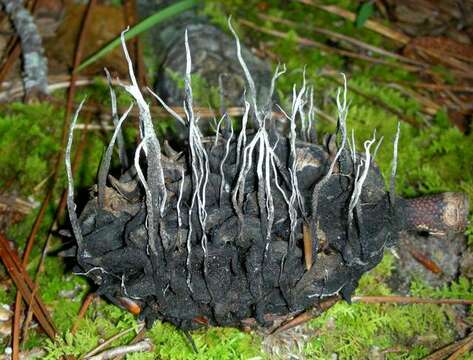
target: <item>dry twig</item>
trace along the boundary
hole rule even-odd
[[[96,358],[95,355],[99,353],[101,351],[105,349],[116,340],[126,335],[136,329],[132,327],[127,329],[126,329],[114,335],[99,345],[97,347],[81,357],[83,359],[103,359],[101,358]],[[144,324],[140,324],[138,327],[137,331],[138,333],[144,328]],[[115,356],[121,355],[117,353]]]
[[[410,42],[411,38],[403,33],[399,32],[377,22],[369,19],[364,24],[365,27],[380,34],[397,42],[404,45]],[[357,15],[352,12],[334,5],[325,5],[319,4],[311,0],[294,0],[296,1],[325,11],[336,15],[344,18],[350,21],[355,22]]]

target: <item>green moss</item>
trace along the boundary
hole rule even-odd
[[[213,87],[209,85],[207,81],[198,74],[191,74],[192,92],[194,104],[198,104],[200,106],[208,106],[212,108],[219,108],[220,104],[220,97],[219,92],[217,87]],[[175,72],[168,68],[166,68],[166,72],[171,79],[175,82],[178,89],[184,89],[185,85],[183,76],[180,74]]]
[[[193,340],[199,350],[198,354],[194,353],[183,333],[176,330],[172,325],[156,322],[146,335],[154,342],[154,356],[164,359],[247,359],[261,355],[259,348],[259,339],[244,333],[236,329],[222,328],[213,328],[209,330],[201,330],[192,333]],[[81,355],[95,348],[99,343],[100,339],[106,339],[122,331],[133,327],[137,328],[137,322],[131,314],[121,310],[113,305],[102,303],[89,310],[85,319],[80,321],[77,333],[72,337],[68,330],[63,329],[60,336],[54,342],[46,340],[47,359],[56,359],[64,355]],[[137,332],[132,332],[115,341],[112,346],[127,344]],[[150,354],[135,354],[132,359],[150,359]],[[69,326],[71,322],[64,319],[68,316],[74,320],[73,314],[68,313],[55,320],[65,320]],[[56,312],[64,309],[61,305]]]
[[[62,114],[50,105],[45,103],[32,105],[25,105],[21,103],[12,103],[6,108],[0,110],[0,149],[0,169],[2,169],[0,179],[0,187],[7,188],[9,183],[14,179],[13,188],[23,194],[30,195],[33,188],[46,178],[52,170],[52,159],[59,148],[59,139],[61,131]]]

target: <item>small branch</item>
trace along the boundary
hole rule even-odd
[[[143,340],[146,333],[146,328],[144,327],[140,330],[129,344],[129,345],[133,345],[138,343]],[[123,359],[126,354],[123,354],[118,356],[113,360],[119,360]]]
[[[48,71],[46,58],[44,56],[44,50],[42,45],[42,41],[37,28],[29,11],[22,6],[22,1],[18,0],[1,0],[2,5],[9,16],[20,39],[21,45],[21,50],[23,57],[23,63],[24,75],[23,79],[27,97],[37,95],[42,96],[47,95],[47,75]],[[13,54],[15,56],[17,52],[14,47]]]
[[[463,356],[465,354],[469,352],[473,349],[473,337],[471,336],[470,336],[468,341],[467,341],[447,359],[450,360],[456,360]]]
[[[400,84],[412,86],[417,88],[426,89],[434,91],[441,90],[449,90],[455,92],[466,92],[473,93],[473,87],[468,86],[456,85],[437,84],[418,82],[411,83],[399,81]]]
[[[341,40],[356,46],[363,49],[377,53],[381,55],[387,56],[410,64],[419,66],[423,67],[427,65],[419,61],[408,58],[404,56],[364,42],[355,38],[323,28],[312,27],[308,27],[307,24],[299,24],[295,22],[281,18],[263,14],[258,14],[258,17],[261,19],[270,21],[286,25],[292,28],[304,28],[305,31],[309,30],[313,32],[321,34],[326,36],[329,38],[337,40]]]
[[[0,234],[0,257],[17,288],[19,293],[24,298],[27,303],[33,303],[33,311],[40,325],[51,339],[54,339],[56,332],[52,321],[48,311],[38,295],[33,297],[32,294],[33,283],[31,279],[22,264],[15,250],[11,246],[9,241],[5,237]]]

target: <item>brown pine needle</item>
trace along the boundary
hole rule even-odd
[[[444,359],[448,356],[460,349],[464,345],[473,339],[473,334],[465,338],[448,345],[438,350],[424,358],[423,360],[442,360]]]
[[[470,336],[468,341],[465,343],[448,358],[448,360],[456,360],[463,356],[465,354],[469,352],[473,349],[473,337],[471,336]]]
[[[321,34],[335,40],[341,40],[356,46],[363,49],[399,60],[410,64],[419,66],[423,67],[427,65],[421,62],[378,47],[364,42],[355,38],[323,28],[314,27],[312,26],[308,27],[307,24],[299,24],[293,21],[264,14],[258,14],[257,16],[263,20],[267,20],[272,22],[286,25],[293,28],[301,28],[303,27],[305,31],[309,30],[310,31]]]
[[[466,92],[473,93],[473,87],[458,85],[453,85],[439,84],[427,83],[416,82],[412,83],[404,83],[402,84],[407,84],[414,87],[436,91],[437,90],[449,90],[455,92]]]
[[[411,41],[411,38],[403,33],[399,32],[377,22],[369,19],[364,23],[364,27],[376,32],[399,43],[404,45]],[[325,5],[319,4],[311,0],[294,0],[296,1],[325,11],[336,15],[344,18],[350,21],[355,22],[357,15],[352,12],[334,5]]]
[[[114,335],[99,345],[97,347],[81,357],[81,359],[87,359],[94,358],[94,355],[98,354],[101,351],[105,349],[110,345],[116,340],[122,337],[135,330],[134,326],[129,328],[124,330]],[[144,322],[143,324],[139,324],[138,329],[138,334],[144,327]],[[120,354],[118,354],[114,356],[118,356]],[[101,358],[96,358],[99,359]]]
[[[48,206],[53,194],[52,188],[53,186],[51,185],[42,203],[41,207],[33,225],[33,226],[27,241],[25,250],[23,254],[22,267],[26,268],[29,260],[30,253],[31,253],[36,236],[40,228]],[[22,301],[22,295],[21,291],[17,291],[15,299],[15,304],[12,338],[12,356],[13,360],[19,360],[20,344],[20,331],[21,323]]]
[[[12,40],[13,45],[11,49],[5,62],[0,70],[0,85],[7,78],[11,70],[15,64],[18,59],[19,59],[22,52],[20,39],[16,34]],[[35,0],[29,4],[28,8],[33,15],[38,6],[39,0]]]
[[[96,293],[89,293],[84,300],[80,309],[77,317],[75,320],[71,329],[71,334],[75,334],[78,328],[80,320],[83,319],[89,307],[93,301],[96,297]]]
[[[401,111],[395,108],[389,104],[379,98],[366,93],[354,86],[349,84],[348,88],[353,92],[364,98],[374,104],[382,108],[396,116],[414,127],[419,128],[421,125],[416,119],[410,116],[406,115]],[[328,72],[326,72],[322,75],[340,85],[343,85],[341,81],[335,76]]]
[[[399,68],[412,72],[418,72],[422,69],[417,66],[406,64],[397,63],[356,53],[351,51],[335,48],[313,40],[297,36],[294,39],[299,45],[318,48],[324,51],[334,53],[339,55],[353,58],[377,64],[380,64],[392,67]],[[252,22],[242,19],[238,21],[239,23],[252,29],[265,34],[284,39],[287,39],[288,34],[280,31],[264,28]]]
[[[323,301],[316,305],[311,309],[303,312],[298,315],[292,319],[285,322],[280,326],[271,332],[271,334],[274,334],[286,331],[290,329],[301,325],[320,315],[334,305],[340,300],[340,296],[334,296]]]
[[[440,299],[426,298],[403,296],[356,296],[352,297],[352,302],[360,302],[370,304],[392,303],[393,304],[427,304],[450,305],[473,305],[473,300],[463,299]]]
[[[129,345],[133,345],[138,343],[142,341],[144,338],[145,333],[146,335],[146,329],[144,326],[137,334],[134,338],[129,344]],[[121,360],[127,354],[123,354],[116,357],[114,360]]]

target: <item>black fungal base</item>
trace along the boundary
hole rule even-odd
[[[147,231],[145,227],[146,209],[141,188],[133,167],[118,181],[112,179],[111,186],[106,188],[104,208],[99,208],[96,196],[88,203],[79,220],[84,238],[84,251],[79,260],[82,269],[99,287],[99,293],[117,302],[120,297],[135,299],[144,306],[143,315],[150,324],[156,319],[168,321],[181,328],[192,329],[202,325],[202,318],[210,325],[239,326],[244,319],[255,318],[262,326],[269,325],[264,319],[265,314],[284,314],[300,311],[314,305],[326,297],[340,293],[345,299],[349,299],[361,275],[379,263],[392,228],[388,196],[378,169],[372,163],[361,196],[360,217],[353,226],[348,226],[347,211],[354,179],[348,174],[333,174],[320,193],[316,217],[308,213],[309,221],[315,223],[316,230],[313,239],[313,264],[310,270],[306,270],[302,235],[304,222],[301,212],[297,216],[294,247],[289,247],[290,223],[288,207],[279,191],[273,189],[274,220],[268,249],[258,204],[256,169],[252,167],[245,185],[242,223],[232,207],[231,192],[225,191],[221,200],[219,196],[221,181],[219,165],[225,153],[224,138],[217,147],[206,146],[210,169],[207,187],[206,208],[207,214],[206,233],[208,244],[205,259],[201,244],[202,234],[197,213],[193,212],[191,241],[190,274],[186,263],[188,254],[186,246],[189,224],[189,207],[192,200],[192,180],[184,158],[164,168],[168,197],[163,217],[154,223],[159,233],[155,246],[159,252],[156,256],[149,250]],[[295,148],[300,161],[297,175],[306,210],[310,209],[314,187],[327,171],[329,163],[329,155],[321,146],[299,142]],[[289,162],[289,141],[275,134],[272,143],[278,142],[275,152],[281,165],[280,186],[289,194],[290,190],[283,178]],[[236,145],[233,141],[224,168],[226,185],[235,183],[236,171]],[[180,209],[182,225],[178,228],[177,203],[181,185],[181,168],[186,168]],[[275,181],[271,178],[271,188],[276,189]],[[253,165],[258,160],[255,151]]]
[[[172,116],[188,128],[187,144],[181,155],[163,144],[166,157],[161,152],[161,146],[155,134],[148,107],[137,85],[125,45],[125,54],[130,65],[131,85],[124,87],[135,99],[139,109],[141,142],[135,152],[134,163],[118,180],[107,176],[115,140],[120,138],[120,126],[127,113],[119,121],[117,114],[113,114],[116,129],[100,169],[97,189],[78,220],[75,213],[70,157],[73,129],[78,115],[74,119],[66,152],[66,165],[69,180],[68,209],[77,245],[78,272],[86,275],[98,285],[100,294],[118,304],[125,298],[135,301],[142,307],[141,316],[150,324],[157,319],[170,322],[183,329],[193,329],[204,325],[239,326],[249,319],[255,319],[262,326],[271,326],[270,318],[301,312],[333,296],[340,296],[349,301],[361,275],[380,262],[385,248],[395,242],[399,228],[394,208],[394,195],[386,192],[383,179],[371,156],[375,138],[365,141],[363,154],[359,154],[347,138],[346,119],[347,114],[346,87],[337,95],[339,148],[331,140],[327,146],[316,145],[312,92],[305,84],[294,95],[291,112],[286,117],[290,128],[287,134],[278,130],[271,116],[271,104],[257,106],[255,85],[242,57],[236,33],[237,56],[247,79],[248,99],[238,132],[234,132],[231,121],[224,116],[220,122],[215,137],[203,137],[192,109],[191,60],[187,34],[185,43],[188,62],[185,83],[185,120],[170,110]],[[118,140],[122,162],[126,156]],[[282,73],[277,70],[270,88]],[[112,105],[115,97],[112,89]]]

